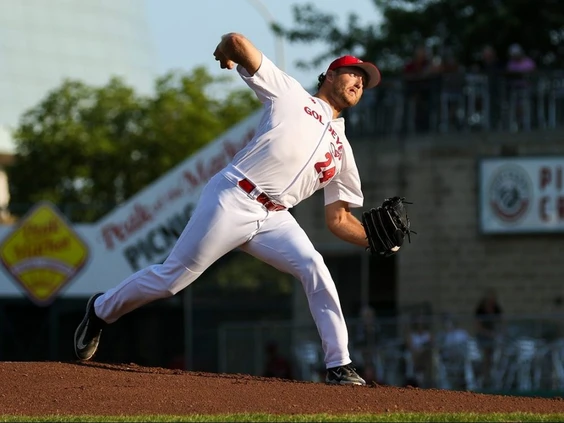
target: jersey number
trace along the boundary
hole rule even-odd
[[[331,179],[335,174],[336,170],[335,166],[328,168],[332,163],[333,159],[332,154],[328,152],[325,156],[327,160],[319,162],[315,164],[315,169],[318,175],[321,174],[319,179],[321,183],[323,183]]]

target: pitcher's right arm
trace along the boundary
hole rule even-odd
[[[284,95],[288,95],[292,91],[297,89],[304,91],[303,87],[293,78],[280,69],[244,36],[237,33],[228,33],[223,36],[214,53],[216,60],[219,61],[222,69],[232,69],[236,67],[239,74],[242,79],[256,94],[261,103],[267,104]]]
[[[236,33],[228,33],[223,35],[220,42],[213,53],[216,60],[220,62],[221,69],[233,69],[237,64],[241,66],[248,72],[249,76],[253,76],[260,67],[262,60],[262,54],[247,38],[240,34]]]

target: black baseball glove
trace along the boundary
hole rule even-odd
[[[406,236],[411,243],[410,234],[415,232],[410,229],[410,223],[405,206],[405,204],[413,204],[408,202],[402,197],[396,196],[385,200],[381,206],[362,212],[362,221],[367,237],[369,244],[368,250],[373,254],[388,257],[396,253],[403,243]]]

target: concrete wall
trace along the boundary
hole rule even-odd
[[[378,205],[386,196],[403,195],[415,204],[409,209],[413,229],[419,233],[398,255],[397,283],[398,289],[398,305],[402,307],[429,300],[435,312],[471,313],[486,288],[493,287],[497,289],[502,306],[507,314],[535,313],[551,311],[552,302],[555,296],[564,292],[564,262],[560,250],[564,243],[564,234],[487,236],[479,234],[478,217],[478,158],[485,156],[512,155],[564,155],[564,131],[516,133],[453,134],[405,140],[351,140],[362,179],[366,207]],[[322,193],[318,193],[295,209],[295,216],[320,250],[331,250],[350,247],[334,238],[324,226]]]

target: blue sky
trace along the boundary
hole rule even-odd
[[[222,34],[229,32],[239,32],[245,35],[269,57],[280,65],[306,87],[311,87],[315,84],[317,75],[325,70],[321,68],[309,71],[297,69],[294,62],[299,58],[312,57],[324,49],[322,44],[303,45],[283,42],[282,55],[276,39],[269,29],[265,15],[272,16],[284,25],[289,27],[293,23],[292,5],[309,3],[305,1],[265,0],[206,0],[198,2],[187,0],[145,0],[150,29],[158,59],[157,69],[160,74],[175,68],[190,70],[196,66],[202,65],[215,74],[227,72],[220,69],[212,54]],[[349,12],[356,12],[361,18],[362,23],[379,19],[372,0],[317,0],[316,6],[341,17],[339,24],[344,25]],[[266,8],[266,12],[259,12],[260,4]],[[236,78],[234,85],[244,84]]]

